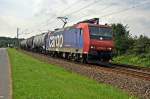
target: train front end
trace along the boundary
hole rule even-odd
[[[112,28],[110,26],[106,25],[97,25],[89,24],[89,33],[90,41],[89,50],[88,59],[93,60],[108,61],[110,61],[112,57],[114,46],[113,35]]]
[[[97,63],[97,59],[99,61],[105,62],[103,61],[107,62],[111,60],[112,58],[114,46],[113,36],[112,27],[108,25],[100,25],[99,23],[99,19],[97,18],[93,18],[95,19],[86,20],[79,23],[78,28],[80,28],[83,32],[83,55],[84,53],[83,59],[87,61],[87,62],[91,62],[96,61]]]

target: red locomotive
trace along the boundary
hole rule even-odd
[[[112,28],[106,24],[107,25],[99,25],[99,19],[97,18],[93,18],[95,19],[88,20],[81,22],[78,24],[77,23],[77,27],[82,29],[83,31],[83,42],[84,40],[83,46],[84,44],[83,48],[84,60],[87,62],[95,60],[102,61],[107,61],[111,60],[114,47],[113,36]]]

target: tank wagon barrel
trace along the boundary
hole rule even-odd
[[[27,45],[26,41],[27,43],[27,39],[25,39],[20,42],[20,47],[24,49],[26,49]]]
[[[36,51],[43,51],[46,47],[46,45],[45,45],[47,33],[42,33],[42,34],[35,36],[33,40],[33,49]]]
[[[32,50],[33,46],[33,42],[34,36],[33,36],[29,38],[28,37],[26,44],[27,42],[27,48],[28,50]]]

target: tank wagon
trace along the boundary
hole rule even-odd
[[[33,42],[34,36],[33,36],[29,38],[28,38],[26,42],[27,46],[27,50],[28,50],[32,51],[33,49]]]
[[[20,46],[22,49],[26,49],[27,47],[27,43],[26,45],[27,39],[25,39],[20,42]]]
[[[86,20],[78,23],[72,26],[60,29],[58,29],[52,32],[46,33],[41,34],[31,38],[27,39],[27,49],[38,50],[36,51],[42,52],[44,49],[48,55],[53,56],[61,57],[63,58],[76,60],[90,63],[94,61],[107,61],[111,60],[112,56],[112,53],[114,48],[113,35],[111,26],[107,25],[100,25],[99,23],[99,19],[97,18],[93,18],[95,19]],[[30,40],[30,44],[29,42]]]
[[[46,38],[48,33],[42,33],[42,34],[35,36],[33,40],[33,44],[32,49],[36,52],[44,52],[46,49]]]

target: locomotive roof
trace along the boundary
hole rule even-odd
[[[75,26],[81,23],[79,23],[77,24],[72,25],[74,26],[64,27],[66,28],[61,28],[52,32],[53,33],[61,32],[67,30],[72,29],[70,28],[74,28],[77,27]],[[96,24],[86,23],[90,26],[96,26],[100,27],[111,28],[111,26],[106,24],[104,25],[100,24]]]
[[[60,32],[71,29],[72,28],[74,28],[74,26],[68,26],[70,27],[61,28],[57,30],[56,30],[52,33]]]
[[[96,26],[100,27],[111,28],[111,26],[107,24],[104,25],[100,24],[89,24],[89,26]]]

